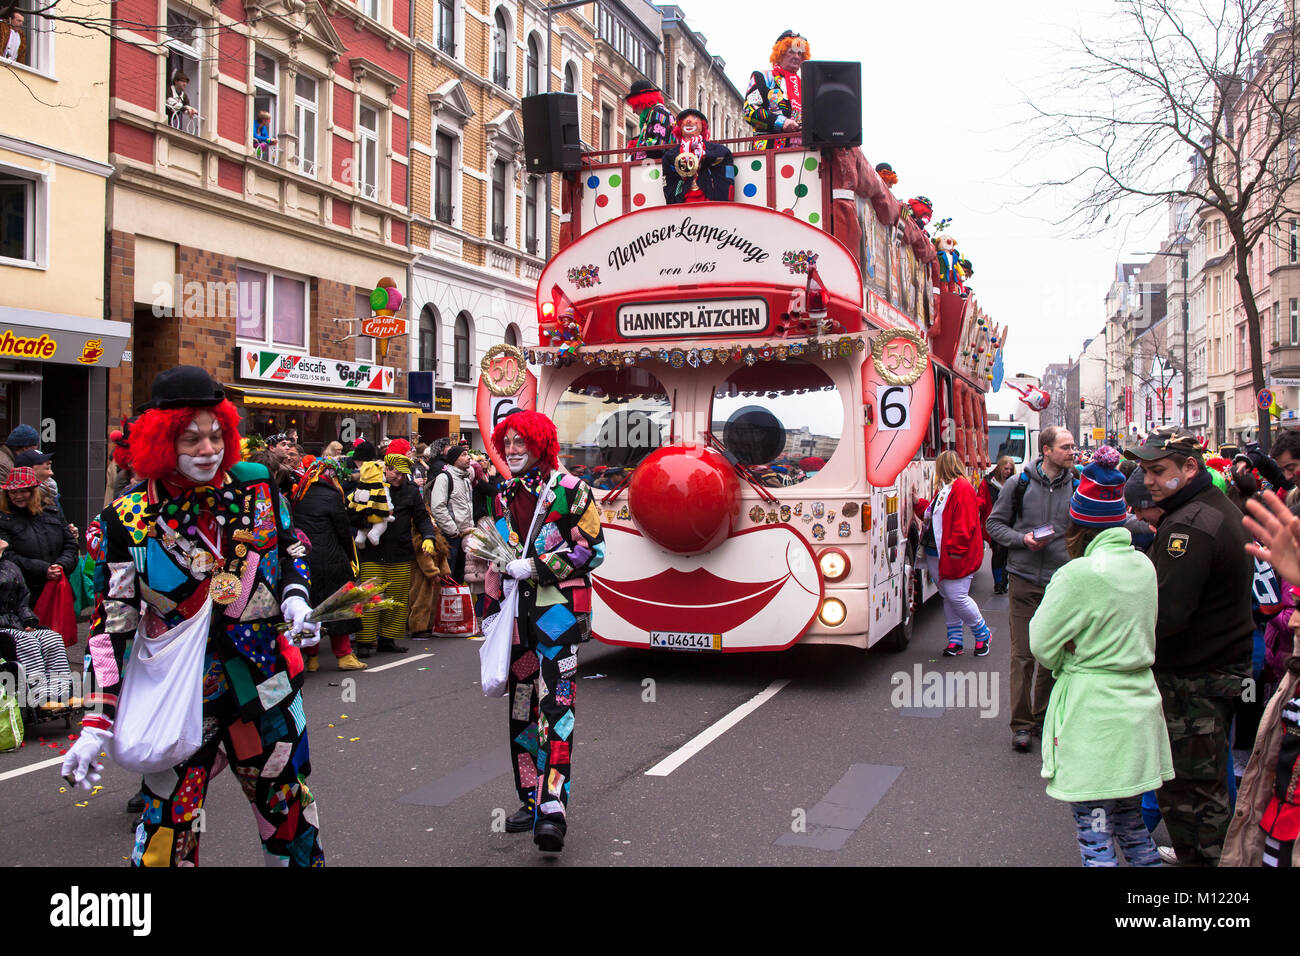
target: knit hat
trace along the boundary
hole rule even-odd
[[[411,460],[404,455],[398,454],[389,454],[384,457],[384,464],[396,471],[405,475],[410,475],[412,466]]]
[[[9,434],[5,443],[10,449],[33,447],[39,444],[39,437],[35,428],[29,425],[23,424],[13,429]]]
[[[441,457],[444,462],[449,465],[455,465],[456,462],[463,454],[467,454],[469,450],[466,446],[457,444],[447,446]]]
[[[1118,469],[1119,452],[1111,446],[1101,446],[1094,455],[1091,463],[1082,470],[1080,482],[1071,499],[1070,517],[1076,524],[1101,528],[1121,526],[1126,521],[1127,511],[1124,497],[1126,478]]]
[[[354,447],[352,455],[355,462],[373,461],[378,459],[378,454],[373,444],[368,441],[362,441]]]
[[[1127,505],[1136,511],[1147,508],[1155,507],[1155,503],[1144,483],[1144,473],[1140,468],[1134,470],[1127,480],[1124,489],[1124,499]]]
[[[409,440],[402,438],[396,438],[389,442],[386,448],[386,454],[395,454],[409,457],[411,446]]]

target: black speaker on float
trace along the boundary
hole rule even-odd
[[[522,102],[526,168],[529,173],[546,173],[579,170],[581,161],[581,145],[578,116],[578,99],[576,94],[562,93],[548,93],[525,97]]]
[[[805,61],[801,67],[802,143],[810,147],[839,147],[860,146],[862,142],[861,62],[844,61]]]

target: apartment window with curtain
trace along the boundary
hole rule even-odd
[[[436,41],[438,49],[450,56],[455,56],[455,0],[437,0],[436,15]]]
[[[456,381],[466,383],[470,382],[470,318],[467,312],[461,312],[457,317],[454,328],[454,372]]]
[[[541,78],[540,47],[536,34],[530,34],[528,38],[526,60],[526,95],[536,95],[541,89]]]
[[[453,219],[452,198],[454,141],[453,137],[439,130],[435,135],[434,187],[434,219],[450,225]]]
[[[358,6],[361,11],[372,19],[379,20],[379,0],[358,0]]]
[[[526,251],[535,256],[538,252],[538,222],[539,188],[540,180],[536,177],[529,177],[525,195],[525,214],[524,218]]]
[[[506,183],[506,163],[502,160],[496,160],[493,165],[491,190],[492,194],[492,239],[503,244],[506,240],[506,198],[507,194]]]
[[[297,165],[300,172],[308,176],[315,176],[317,171],[317,95],[318,85],[315,79],[300,73],[295,79],[295,109],[298,140],[298,152]]]
[[[373,200],[378,197],[378,140],[379,118],[377,109],[361,104],[359,111],[359,122],[358,127],[359,173],[358,182],[362,195]]]
[[[12,169],[0,167],[0,260],[44,267],[47,260],[48,245],[45,224],[47,220],[47,182],[35,172],[16,167]]]
[[[602,106],[601,113],[601,150],[608,150],[613,148],[612,139],[612,128],[613,116],[612,109],[606,106]]]
[[[261,269],[241,266],[237,268],[238,301],[237,306],[237,338],[241,341],[273,348],[280,347],[301,351],[306,347],[308,336],[308,286],[304,280]]]
[[[508,88],[508,28],[506,18],[502,9],[498,7],[494,16],[494,26],[492,36],[492,75],[493,83],[502,88]]]

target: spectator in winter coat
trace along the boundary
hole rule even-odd
[[[427,498],[433,518],[450,548],[449,564],[452,576],[458,581],[463,580],[465,569],[465,554],[461,540],[473,527],[473,483],[469,452],[464,446],[452,445],[443,454],[445,466],[433,481]]]
[[[1031,751],[1031,733],[1040,732],[1052,683],[1049,670],[1037,666],[1029,645],[1029,623],[1037,609],[1050,578],[1069,558],[1064,539],[1070,518],[1070,500],[1073,487],[1074,438],[1068,430],[1051,425],[1040,433],[1041,460],[1026,465],[1018,479],[1005,484],[985,525],[990,537],[1008,549],[1007,570],[1009,578],[1011,663],[1010,680],[1012,747],[1019,752]]]
[[[1015,474],[1015,463],[1011,456],[1005,455],[998,459],[994,468],[988,472],[980,483],[977,493],[979,505],[979,524],[985,541],[989,543],[992,549],[991,569],[994,581],[993,594],[1006,594],[1008,589],[1006,574],[1006,568],[1008,549],[994,540],[989,534],[985,525],[1004,484]]]
[[[353,536],[334,462],[328,459],[318,459],[295,488],[292,500],[293,526],[306,535],[312,545],[307,557],[310,574],[310,603],[314,608],[346,584],[357,580],[358,564]],[[323,627],[328,636],[340,670],[360,670],[368,666],[354,655],[349,636],[361,629],[361,620],[327,622]],[[305,666],[308,671],[319,670],[318,646],[307,648]]]
[[[29,425],[19,425],[10,432],[4,445],[0,445],[0,485],[4,482],[18,455],[27,450],[37,448],[39,437],[36,429]]]
[[[1132,548],[1123,493],[1125,478],[1115,467],[1120,457],[1115,449],[1103,445],[1083,471],[1081,482],[1073,497],[1066,543],[1071,560],[1053,575],[1031,623],[1031,650],[1056,678],[1047,710],[1042,745],[1043,772],[1049,796],[1071,803],[1083,866],[1117,866],[1116,843],[1130,866],[1159,866],[1162,861],[1142,819],[1139,796],[1173,778],[1173,767],[1160,696],[1151,668],[1155,658],[1157,592],[1155,571],[1150,561]]]
[[[969,626],[975,641],[975,656],[982,657],[989,653],[990,632],[976,603],[969,595],[971,581],[983,558],[982,540],[980,536],[976,495],[965,475],[964,465],[955,451],[943,451],[935,463],[935,478],[939,487],[926,512],[926,559],[931,579],[936,582],[943,601],[947,631],[946,656],[957,656],[963,652],[963,625]]]
[[[22,466],[14,468],[0,489],[0,535],[10,543],[10,558],[22,571],[33,606],[37,603],[46,584],[71,574],[78,561],[78,548],[75,537],[62,513],[45,495],[33,470]]]
[[[9,541],[0,535],[0,638],[13,643],[15,657],[25,670],[27,701],[30,706],[56,710],[62,706],[80,707],[83,701],[72,696],[72,677],[61,634],[42,627],[32,608],[32,601],[21,570],[8,556]]]

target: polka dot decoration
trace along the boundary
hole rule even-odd
[[[796,153],[784,154],[778,158],[783,164],[776,182],[775,207],[800,220],[817,226],[822,220],[822,183],[819,173],[820,159],[814,152],[801,155]]]
[[[584,230],[603,224],[624,214],[622,185],[623,181],[620,167],[608,167],[593,170],[586,180],[586,188],[582,194],[581,211]]]
[[[737,167],[734,197],[736,201],[765,207],[768,203],[767,172],[767,157],[753,158],[749,163],[741,162]]]
[[[634,164],[627,169],[626,178],[633,210],[665,205],[662,172],[658,165],[647,163],[645,164]]]

